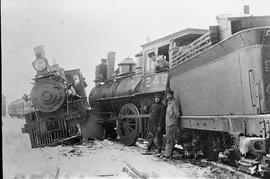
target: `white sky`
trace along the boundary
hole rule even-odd
[[[194,28],[208,28],[209,25],[215,25],[216,21],[215,16],[222,14],[238,14],[243,12],[243,5],[247,4],[250,5],[250,12],[254,15],[270,15],[270,0],[56,0],[52,1],[46,0],[1,0],[1,17],[2,79],[2,94],[6,95],[8,100],[12,100],[16,98],[20,98],[24,92],[30,93],[32,87],[31,83],[35,73],[32,67],[32,62],[35,58],[33,48],[38,45],[44,45],[46,55],[51,63],[54,57],[61,67],[68,69],[80,68],[88,83],[87,94],[94,85],[93,81],[95,76],[95,67],[100,61],[100,59],[105,57],[108,51],[116,51],[116,62],[118,63],[128,56],[134,58],[135,53],[141,50],[140,45],[146,43],[147,37],[154,40],[189,27]]]

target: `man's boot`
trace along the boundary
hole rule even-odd
[[[151,153],[151,148],[147,147],[147,149],[143,152],[141,152],[141,154],[146,155],[150,155]]]
[[[156,154],[157,157],[160,157],[161,155],[161,149],[158,149],[157,153]]]

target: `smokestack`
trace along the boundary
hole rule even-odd
[[[44,48],[45,47],[41,45],[39,46],[34,47],[34,52],[36,56],[36,58],[43,57],[41,58],[46,58]]]
[[[114,69],[115,63],[115,54],[117,53],[113,52],[108,52],[107,55],[107,79],[109,80],[113,78]]]
[[[244,5],[244,14],[250,14],[249,7],[249,5]]]

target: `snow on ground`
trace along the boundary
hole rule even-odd
[[[21,128],[24,123],[24,119],[11,118],[7,117],[2,117],[2,129],[3,133],[2,137],[3,153],[3,170],[4,178],[74,178],[95,178],[99,177],[122,178],[127,178],[128,174],[123,172],[123,168],[129,166],[133,167],[145,177],[150,178],[216,178],[215,174],[212,173],[210,166],[203,167],[195,166],[187,162],[177,161],[177,163],[171,162],[164,162],[163,160],[151,155],[141,155],[139,147],[130,147],[124,146],[118,143],[105,140],[101,143],[97,141],[90,142],[85,145],[63,146],[36,148],[32,149],[30,145],[30,140],[28,134],[21,134]],[[233,178],[234,172],[230,176],[226,175],[220,178]]]

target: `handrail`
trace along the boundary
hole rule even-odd
[[[172,63],[171,67],[173,67],[177,65],[181,64],[187,61],[193,57],[194,56],[204,51],[209,48],[212,44],[211,42],[210,35],[211,34],[207,33],[202,36],[194,41],[185,48],[184,50],[180,51],[180,50],[174,54],[172,56]]]
[[[209,37],[209,33],[207,33],[203,35],[197,39],[192,42],[192,43],[187,46],[186,47],[183,51],[179,51],[175,53],[177,54],[172,55],[174,56],[172,57],[177,56],[180,54],[178,53],[184,52],[188,50],[188,48],[192,48],[190,47],[197,45],[195,46],[199,45],[199,44],[205,42],[202,40],[206,38],[208,41]],[[198,44],[196,44],[197,42]]]

